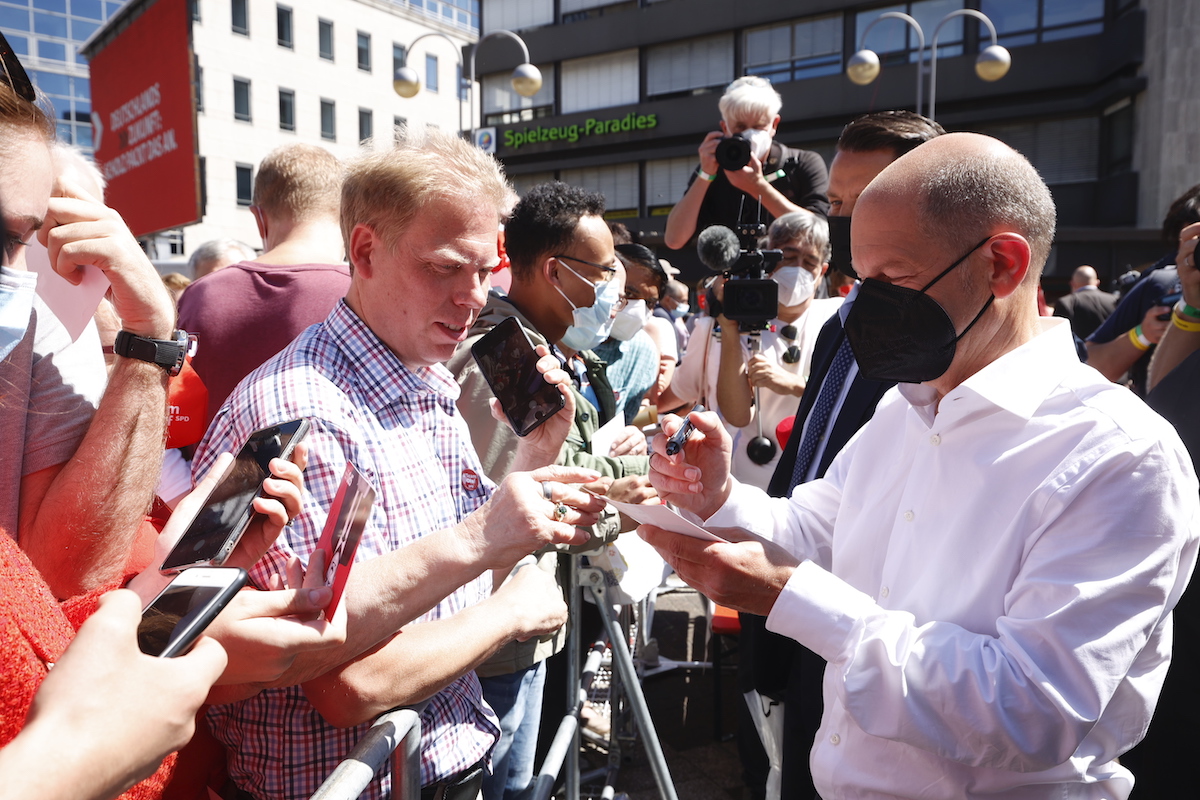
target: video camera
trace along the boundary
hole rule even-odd
[[[760,250],[757,243],[765,234],[767,228],[763,224],[746,223],[736,225],[736,233],[728,227],[718,225],[707,228],[698,236],[697,247],[700,260],[711,270],[725,274],[726,280],[720,310],[712,313],[722,313],[727,318],[737,322],[741,331],[746,332],[765,330],[778,313],[778,284],[767,277],[782,260],[781,250]]]

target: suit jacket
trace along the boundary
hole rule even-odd
[[[815,402],[835,355],[845,336],[839,315],[835,313],[825,322],[815,343],[808,384],[800,401],[793,428],[793,433],[777,465],[768,488],[768,493],[775,497],[787,496],[804,424]],[[829,438],[818,464],[817,477],[824,475],[833,459],[860,427],[870,419],[880,398],[894,383],[868,380],[856,373],[844,402],[834,421]]]
[[[1085,339],[1099,327],[1101,323],[1114,312],[1117,300],[1114,295],[1097,289],[1086,289],[1071,293],[1059,299],[1055,304],[1054,315],[1068,319],[1073,333],[1081,339]]]

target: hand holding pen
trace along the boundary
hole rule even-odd
[[[673,435],[668,438],[665,451],[668,456],[673,456],[677,454],[681,451],[686,440],[695,429],[694,425],[691,418],[691,413],[700,413],[706,410],[703,405],[698,404],[694,408],[685,418],[682,426]]]
[[[698,406],[682,420],[669,414],[664,420],[664,431],[654,437],[653,454],[650,460],[650,482],[662,501],[697,514],[704,520],[711,515],[726,499],[731,488],[730,477],[731,441],[728,433],[717,415]]]

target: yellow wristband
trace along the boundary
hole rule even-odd
[[[1129,341],[1139,350],[1144,351],[1148,350],[1152,343],[1142,334],[1140,325],[1128,332]]]
[[[1200,322],[1186,320],[1181,317],[1178,311],[1172,312],[1172,321],[1175,327],[1187,332],[1195,333],[1200,331]]]

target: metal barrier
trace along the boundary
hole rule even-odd
[[[421,788],[420,773],[420,749],[421,727],[418,711],[406,708],[392,711],[381,715],[343,761],[338,765],[313,796],[311,800],[356,800],[369,784],[374,775],[390,756],[392,763],[392,800],[418,800]]]

